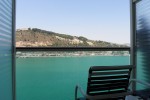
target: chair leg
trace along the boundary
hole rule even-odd
[[[124,96],[123,99],[124,100],[126,99],[126,96]]]
[[[126,97],[123,97],[123,100],[126,100]]]

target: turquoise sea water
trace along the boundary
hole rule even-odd
[[[82,57],[43,57],[23,58],[17,58],[16,65],[16,88],[17,100],[74,100],[74,94],[75,86],[76,84],[80,84],[84,89],[86,92],[86,89],[88,70],[90,66],[96,66],[101,65],[99,66],[106,65],[128,65],[129,63],[129,56],[86,56]]]

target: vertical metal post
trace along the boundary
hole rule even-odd
[[[131,36],[130,37],[131,41],[130,39],[131,46],[131,50],[130,61],[131,59],[130,64],[135,66],[135,67],[132,72],[132,78],[135,79],[136,79],[136,0],[130,0],[130,32]],[[136,85],[133,81],[132,88],[132,90],[135,91],[136,89]]]
[[[15,44],[15,40],[16,26],[16,0],[12,0],[12,96],[13,96],[12,100],[16,100],[16,66],[15,68],[16,64],[16,53]]]

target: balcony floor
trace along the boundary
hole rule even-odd
[[[126,100],[140,100],[138,98],[140,97],[132,96],[128,96],[127,95]]]

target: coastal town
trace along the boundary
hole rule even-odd
[[[129,52],[127,51],[80,51],[76,52],[78,51],[74,52],[64,52],[66,51],[62,52],[50,51],[44,51],[46,52],[42,51],[43,52],[39,51],[39,52],[37,51],[35,52],[17,52],[16,55],[17,58],[21,58],[36,57],[77,57],[92,56],[129,56]]]

